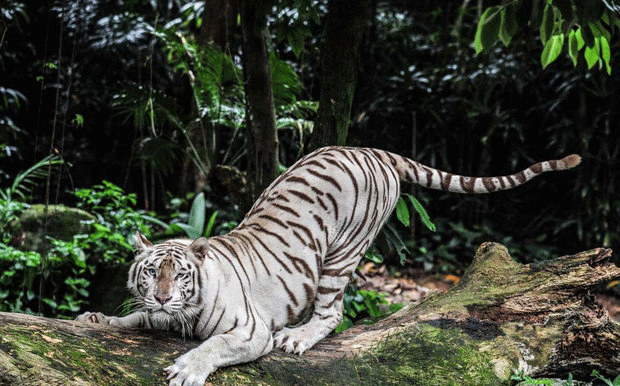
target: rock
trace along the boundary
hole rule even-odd
[[[71,241],[74,235],[81,234],[86,234],[93,231],[92,223],[96,220],[95,216],[81,209],[77,208],[67,207],[63,205],[52,205],[46,206],[42,204],[36,204],[31,206],[21,215],[15,231],[20,234],[21,243],[19,249],[36,251],[44,255],[49,249],[51,244],[47,241],[46,236],[66,241]]]

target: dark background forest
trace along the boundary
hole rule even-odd
[[[107,266],[131,261],[130,236],[139,230],[156,240],[188,233],[189,228],[200,228],[198,234],[226,233],[240,220],[256,195],[252,188],[252,152],[257,148],[248,131],[248,85],[244,80],[244,34],[239,1],[126,1],[122,0],[30,1],[0,1],[0,185],[2,189],[2,262],[5,272],[0,278],[2,309],[70,316],[87,304],[89,293],[95,293],[97,272]],[[601,66],[589,67],[581,57],[575,66],[566,52],[544,70],[541,65],[542,42],[536,29],[523,29],[514,35],[508,47],[498,42],[478,55],[473,48],[477,23],[485,8],[496,3],[481,1],[365,1],[368,14],[361,30],[355,82],[345,144],[374,147],[405,155],[430,166],[455,173],[478,176],[511,174],[541,160],[558,159],[574,152],[583,156],[582,166],[568,172],[545,174],[520,189],[480,196],[468,196],[403,187],[423,204],[438,229],[433,233],[414,218],[408,226],[394,218],[370,252],[370,258],[384,261],[395,271],[411,266],[428,271],[461,274],[479,243],[490,240],[505,243],[519,260],[527,262],[601,246],[620,249],[619,92],[620,88],[618,39],[611,38],[611,75]],[[313,147],[313,131],[320,113],[321,85],[321,49],[329,38],[330,1],[273,1],[263,13],[266,20],[266,43],[278,141],[277,156],[280,172]],[[29,206],[37,203],[79,206],[96,215],[90,235],[62,241],[52,240],[36,255],[25,250],[18,220]],[[16,183],[16,177],[49,156],[25,181],[24,187]],[[197,213],[192,203],[201,204],[206,213]],[[72,262],[70,268],[61,268],[63,258]],[[62,270],[62,279],[49,279]]]

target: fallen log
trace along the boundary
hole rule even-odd
[[[620,325],[612,321],[590,293],[606,282],[620,278],[620,269],[611,262],[612,250],[600,248],[544,262],[524,265],[516,262],[501,244],[485,243],[479,249],[461,281],[447,292],[432,294],[371,326],[356,326],[340,334],[330,336],[301,357],[276,351],[252,363],[220,369],[209,378],[207,384],[218,385],[491,385],[506,384],[514,372],[534,377],[566,377],[570,371],[576,379],[590,380],[589,374],[595,369],[611,378],[620,370]],[[0,312],[0,385],[166,385],[163,369],[176,357],[201,343],[162,331],[124,330],[114,327]]]

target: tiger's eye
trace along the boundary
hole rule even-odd
[[[151,268],[152,269],[148,269],[147,272],[150,276],[156,276],[156,272],[157,273],[155,269]]]

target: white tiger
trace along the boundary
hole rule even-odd
[[[513,188],[526,182],[542,172],[572,168],[580,162],[580,156],[572,155],[561,160],[540,162],[514,175],[482,178],[459,176],[437,170],[392,153],[365,148],[327,147],[318,150],[299,160],[268,187],[236,229],[226,235],[192,241],[177,239],[154,245],[138,232],[135,238],[137,256],[129,271],[128,286],[141,306],[140,310],[124,317],[113,317],[88,312],[79,316],[78,320],[109,324],[124,327],[170,328],[206,341],[180,357],[166,369],[171,385],[203,385],[209,374],[221,367],[250,361],[268,353],[275,347],[301,354],[331,332],[341,322],[344,290],[359,261],[393,210],[400,194],[400,180],[406,180],[426,187],[461,193],[485,193]],[[309,322],[297,327],[288,327],[307,312],[312,312]]]

